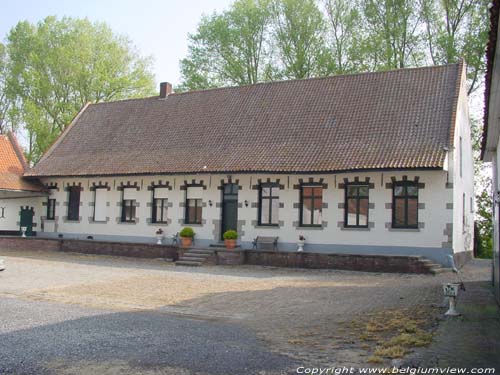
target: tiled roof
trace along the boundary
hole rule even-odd
[[[23,153],[14,136],[11,134],[4,135],[0,134],[0,190],[10,190],[33,191],[38,192],[43,190],[42,186],[35,182],[28,181],[22,177],[27,165]]]
[[[454,121],[462,64],[277,82],[172,94],[163,99],[157,97],[87,105],[38,164],[25,175],[33,176],[62,176],[218,172],[323,172],[370,169],[413,168],[442,168],[450,143],[451,125]]]
[[[485,105],[483,121],[483,130],[481,146],[481,159],[483,159],[486,148],[488,129],[489,106],[492,75],[493,71],[494,59],[497,43],[498,26],[500,13],[500,0],[494,0],[491,2],[490,13],[490,25],[488,42],[486,48],[486,61],[485,84]]]

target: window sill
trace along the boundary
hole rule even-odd
[[[149,223],[148,224],[148,225],[155,226],[167,226],[168,224],[168,222],[151,222]]]
[[[422,231],[418,228],[388,228],[389,231],[398,232],[419,232]]]
[[[279,224],[274,224],[276,225],[254,225],[254,228],[259,229],[278,229],[280,228]]]
[[[99,221],[93,220],[88,223],[92,224],[107,224],[108,221]]]
[[[64,220],[64,223],[74,223],[76,224],[82,222],[79,220],[71,220],[68,219]]]
[[[138,223],[134,221],[121,221],[119,222],[118,223],[118,224],[129,225],[134,225]]]
[[[343,226],[339,228],[344,231],[370,231],[370,228],[368,227],[357,227],[347,226]]]
[[[324,226],[320,225],[317,225],[313,226],[297,226],[296,229],[303,230],[323,230],[324,228]]]
[[[195,223],[185,223],[181,225],[185,226],[198,227],[203,227],[203,224]]]

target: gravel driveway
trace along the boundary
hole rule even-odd
[[[367,366],[371,349],[352,334],[348,324],[365,319],[370,314],[401,309],[426,315],[431,322],[435,315],[431,306],[442,302],[440,285],[445,281],[456,281],[458,276],[450,273],[437,276],[365,273],[329,270],[300,270],[257,267],[214,267],[190,268],[176,267],[163,261],[29,251],[18,253],[2,250],[0,254],[7,262],[7,270],[0,275],[0,312],[3,322],[0,328],[3,340],[12,344],[0,350],[0,374],[3,366],[13,369],[20,363],[43,364],[44,368],[55,373],[81,373],[72,367],[93,369],[100,373],[136,373],[139,365],[143,373],[205,373],[247,373],[285,373],[298,364]],[[489,269],[474,263],[459,275],[463,280],[480,280],[489,277]],[[33,349],[30,355],[10,349],[26,346]]]

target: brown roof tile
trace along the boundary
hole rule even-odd
[[[323,172],[368,169],[409,168],[442,168],[446,152],[443,148],[450,147],[450,134],[457,99],[456,88],[461,72],[458,64],[451,65],[288,81],[171,94],[164,99],[158,97],[89,105],[79,115],[37,165],[25,174],[32,176],[56,176],[218,172]]]

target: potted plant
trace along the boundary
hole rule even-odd
[[[180,232],[179,234],[181,242],[181,247],[186,248],[191,247],[193,239],[193,238],[195,234],[194,230],[190,227],[184,227]]]
[[[157,244],[161,245],[162,243],[164,231],[160,228],[156,231]]]
[[[303,248],[305,244],[305,240],[306,240],[304,236],[303,235],[299,235],[299,239],[297,243],[298,247],[297,252],[303,252],[304,250]]]
[[[234,230],[227,230],[223,235],[225,245],[227,249],[233,249],[236,247],[238,235],[236,231]]]

